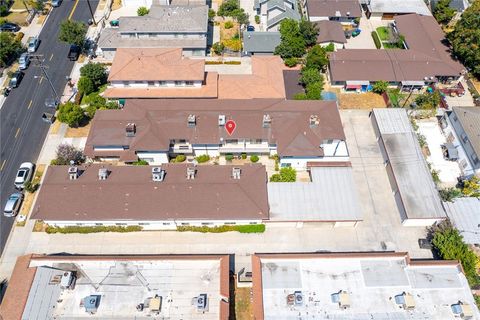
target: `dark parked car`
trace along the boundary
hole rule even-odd
[[[16,32],[20,30],[20,27],[16,24],[7,22],[1,25],[0,26],[0,31],[5,32]]]
[[[79,46],[71,44],[68,54],[68,56],[69,60],[74,61],[76,61],[78,58],[81,52],[81,48]]]
[[[51,4],[52,4],[53,7],[59,7],[61,5],[62,1],[63,0],[52,0]]]
[[[255,27],[251,25],[248,25],[247,27],[247,31],[255,31]]]
[[[420,248],[423,249],[427,249],[431,250],[432,249],[432,245],[430,241],[429,240],[424,238],[420,238],[419,240],[418,238],[418,243]]]
[[[9,83],[9,87],[14,88],[18,87],[24,75],[25,74],[21,71],[16,71],[13,75]]]

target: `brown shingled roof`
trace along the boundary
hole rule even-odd
[[[347,42],[344,31],[341,24],[336,21],[323,20],[314,23],[318,26],[319,33],[317,37],[317,43],[324,43],[328,42],[341,43],[345,43]]]
[[[182,57],[182,48],[169,49],[161,48],[118,48],[116,52],[108,78],[109,81],[173,81],[177,80],[190,81],[203,81],[205,77],[205,61],[202,59],[191,59]]]
[[[346,17],[361,17],[362,15],[360,6],[359,1],[355,0],[307,0],[307,4],[306,4],[309,17],[339,17],[337,16]]]
[[[161,166],[165,171],[165,179],[161,182],[152,181],[151,166],[105,166],[95,164],[79,168],[82,173],[77,180],[69,180],[68,166],[50,166],[45,175],[41,189],[32,212],[32,218],[50,221],[123,221],[208,220],[257,220],[268,219],[269,213],[266,184],[267,180],[265,166],[258,164],[241,165],[241,179],[232,179],[232,166],[197,166],[195,179],[191,180],[186,179],[187,164],[165,164]],[[106,180],[98,180],[98,172],[103,166],[110,172]]]
[[[325,140],[332,139],[344,140],[345,138],[337,106],[335,101],[304,101],[269,99],[205,100],[160,99],[154,100],[128,100],[123,110],[101,110],[96,113],[86,143],[85,152],[89,157],[108,156],[109,152],[94,150],[97,146],[129,146],[127,151],[112,151],[112,157],[126,152],[143,151],[168,151],[171,139],[184,139],[193,144],[220,144],[221,139],[263,139],[277,145],[277,152],[283,156],[322,156],[323,152],[319,145]],[[230,137],[224,129],[218,126],[218,117],[221,114],[236,121],[236,129]],[[125,126],[132,122],[136,124],[136,137],[125,137]],[[310,115],[318,115],[321,123],[317,126],[311,127],[309,121]],[[187,127],[187,117],[191,114],[196,115],[196,127]],[[263,117],[267,113],[272,119],[271,128],[263,128]]]

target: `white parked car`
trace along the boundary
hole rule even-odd
[[[30,58],[28,54],[29,53],[22,53],[20,57],[18,63],[19,61],[19,68],[20,70],[24,70],[28,68],[30,62]]]
[[[16,176],[14,184],[17,189],[23,190],[25,186],[25,182],[26,183],[32,180],[33,175],[34,167],[33,163],[27,162],[21,164]]]
[[[6,203],[4,210],[4,216],[7,217],[13,217],[17,215],[19,211],[24,197],[22,193],[14,193],[12,194],[11,194]]]
[[[39,41],[38,37],[30,37],[28,40],[27,44],[28,48],[28,53],[32,53],[36,52],[37,49],[39,45]]]

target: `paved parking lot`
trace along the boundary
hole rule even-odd
[[[8,277],[13,267],[16,256],[31,252],[38,253],[117,254],[146,254],[233,253],[237,255],[236,260],[248,260],[251,253],[260,252],[369,251],[408,251],[414,258],[432,258],[431,251],[418,248],[417,239],[425,236],[425,227],[403,227],[390,187],[378,146],[368,116],[369,112],[362,110],[342,110],[341,114],[352,162],[355,181],[364,217],[364,221],[355,228],[335,228],[317,223],[304,224],[303,228],[268,226],[264,234],[241,234],[234,232],[221,234],[183,233],[172,231],[161,231],[129,233],[113,233],[54,235],[38,232],[30,233],[26,228],[32,229],[33,223],[29,222],[27,226],[14,233],[2,262],[0,270],[0,277]]]

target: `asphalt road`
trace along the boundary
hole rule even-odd
[[[33,162],[37,160],[49,128],[49,124],[41,120],[41,116],[45,109],[44,103],[47,98],[53,97],[53,91],[47,81],[42,75],[41,69],[32,62],[28,69],[24,71],[25,75],[19,86],[11,91],[0,111],[0,245],[0,255],[2,252],[15,219],[3,217],[3,209],[10,194],[15,191],[13,184],[16,173],[22,162]],[[64,0],[60,7],[53,9],[39,36],[40,42],[39,48],[35,54],[42,55],[46,66],[47,73],[57,92],[60,96],[67,82],[66,78],[71,72],[74,63],[67,58],[69,46],[58,41],[58,31],[60,23],[72,14],[71,19],[86,22],[90,17],[87,2],[83,0],[74,1],[70,0]],[[98,4],[98,0],[89,0],[94,11]]]

